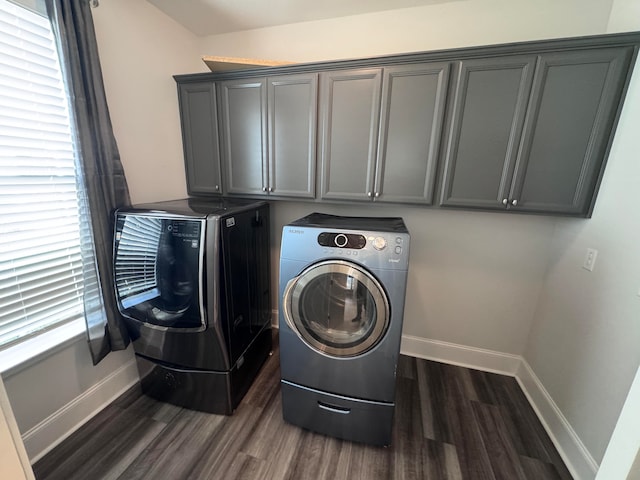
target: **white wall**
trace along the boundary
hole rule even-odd
[[[600,466],[596,479],[601,480],[617,479],[640,480],[640,437],[638,433],[640,429],[640,367],[637,372],[612,436]]]
[[[180,198],[186,196],[186,187],[177,99],[177,88],[172,76],[181,73],[192,73],[207,70],[197,53],[196,37],[144,0],[108,0],[101,3],[93,14],[108,102],[115,135],[128,182],[133,203]]]
[[[462,0],[433,5],[318,21],[293,24],[256,30],[205,37],[200,41],[200,54],[215,55],[307,62],[449,48],[605,33],[612,0]]]
[[[593,215],[589,221],[558,222],[553,237],[550,263],[528,345],[524,356],[596,461],[601,460],[640,362],[640,226],[637,212],[640,207],[640,174],[638,126],[640,122],[640,71],[636,65]],[[608,32],[640,29],[640,7],[638,1],[615,1]],[[598,249],[597,262],[593,273],[581,268],[588,247]]]
[[[31,480],[35,478],[29,463],[27,455],[21,440],[20,435],[6,392],[2,379],[0,377],[0,478],[19,480]]]
[[[30,364],[25,368],[14,370],[3,377],[7,393],[30,460],[34,462],[77,428],[116,398],[139,379],[131,346],[125,351],[112,352],[97,366],[93,366],[86,339],[81,338],[66,347],[46,355],[38,363]]]

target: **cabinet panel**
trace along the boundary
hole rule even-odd
[[[504,208],[503,201],[508,195],[527,103],[530,91],[535,63],[535,56],[514,56],[460,61],[458,67],[453,105],[453,112],[448,133],[443,180],[443,186],[440,205],[490,208]]]
[[[225,189],[227,193],[244,194],[251,194],[262,193],[267,184],[266,148],[262,148],[266,137],[266,79],[248,79],[224,82],[220,84],[221,94],[221,132],[223,148],[223,162],[225,169]]]
[[[192,83],[178,85],[183,143],[187,187],[189,194],[222,194],[221,175],[216,106],[215,86],[213,82]]]
[[[375,196],[378,201],[431,204],[432,200],[448,81],[449,67],[448,62],[385,68],[383,83],[380,136],[376,169]]]
[[[631,54],[631,49],[613,49],[547,54],[541,56],[533,87],[532,100],[527,116],[511,199],[517,199],[517,209],[561,213],[587,213],[606,151],[610,131],[613,124]]]
[[[322,177],[321,193],[323,198],[338,199],[352,199],[367,200],[373,195],[373,186],[380,103],[381,69],[369,69],[320,73],[321,92],[320,96],[322,135],[321,145]]]
[[[268,81],[269,143],[269,192],[275,195],[313,198],[315,194],[316,117],[317,113],[317,75],[270,77]]]

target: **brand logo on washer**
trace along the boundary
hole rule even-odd
[[[294,229],[290,229],[289,228],[288,233],[295,234],[304,234],[304,230]]]

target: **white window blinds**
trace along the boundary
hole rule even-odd
[[[162,230],[162,220],[158,218],[138,216],[129,216],[125,221],[121,233],[117,234],[118,249],[116,253],[114,271],[117,292],[125,308],[138,303],[144,299],[152,298],[158,295],[156,275],[156,263]]]
[[[17,342],[65,322],[82,317],[82,269],[80,255],[78,214],[73,146],[65,91],[54,39],[47,19],[4,0],[0,0],[0,348]]]

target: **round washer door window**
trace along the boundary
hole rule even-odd
[[[283,297],[284,315],[289,327],[308,345],[315,350],[332,356],[347,357],[359,355],[374,347],[383,338],[389,323],[389,305],[385,292],[380,284],[372,275],[362,268],[350,262],[336,260],[322,262],[309,267],[288,283]]]

